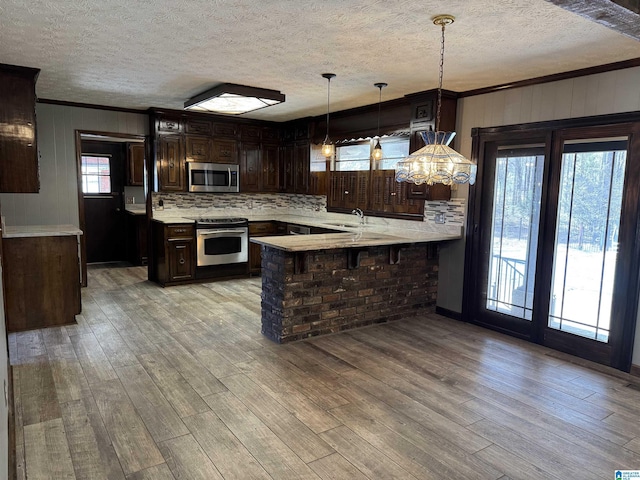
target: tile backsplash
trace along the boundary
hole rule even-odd
[[[163,203],[163,211],[154,210],[154,216],[169,217],[173,216],[226,215],[251,215],[272,214],[312,216],[316,218],[337,219],[346,215],[326,212],[327,202],[326,196],[320,196],[296,194],[224,194],[182,193],[152,193],[154,209],[161,198]],[[466,203],[465,198],[453,198],[449,201],[425,201],[424,221],[420,222],[367,216],[367,222],[373,224],[395,226],[413,230],[436,231],[459,231],[465,225]],[[436,214],[444,214],[444,224],[435,222]]]

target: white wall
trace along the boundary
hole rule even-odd
[[[69,224],[78,226],[77,176],[75,134],[75,130],[90,130],[103,132],[148,135],[148,117],[144,114],[127,113],[76,107],[42,104],[36,104],[37,124],[37,140],[40,159],[40,192],[36,194],[0,194],[2,213],[6,218],[6,225],[46,225]]]
[[[627,69],[537,85],[463,98],[459,100],[457,114],[457,147],[462,154],[470,158],[472,142],[471,129],[477,127],[487,127],[618,113],[640,111],[640,67]],[[439,291],[449,291],[447,299],[460,299],[457,304],[451,303],[445,307],[460,313],[462,305],[463,263],[459,257],[464,255],[464,249],[459,247],[455,249],[456,258],[443,258],[443,263],[449,270],[444,277],[446,282],[439,287],[438,305],[442,306]],[[640,326],[637,327],[634,348],[633,363],[640,366]],[[456,193],[460,196],[469,195],[462,189]]]

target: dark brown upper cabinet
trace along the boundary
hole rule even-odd
[[[127,186],[143,186],[144,182],[144,171],[145,149],[145,143],[129,143],[127,146]]]
[[[0,129],[0,192],[13,193],[38,193],[40,188],[39,177],[38,154],[36,132],[36,118],[35,107],[36,99],[35,88],[36,80],[40,70],[37,69],[0,64],[0,123],[4,128]]]
[[[160,191],[185,191],[186,172],[185,167],[185,158],[183,150],[183,138],[179,135],[160,135],[158,142],[158,166],[160,185],[159,184]]]

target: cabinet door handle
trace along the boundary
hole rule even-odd
[[[180,264],[183,265],[185,264],[185,259],[183,258],[182,257],[179,261]]]

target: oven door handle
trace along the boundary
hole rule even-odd
[[[228,185],[226,186],[231,187],[231,170],[229,166],[228,169]]]
[[[246,233],[246,229],[223,229],[219,230],[211,230],[201,231],[197,232],[197,235],[202,237],[207,236],[211,236],[223,234],[242,234]]]

